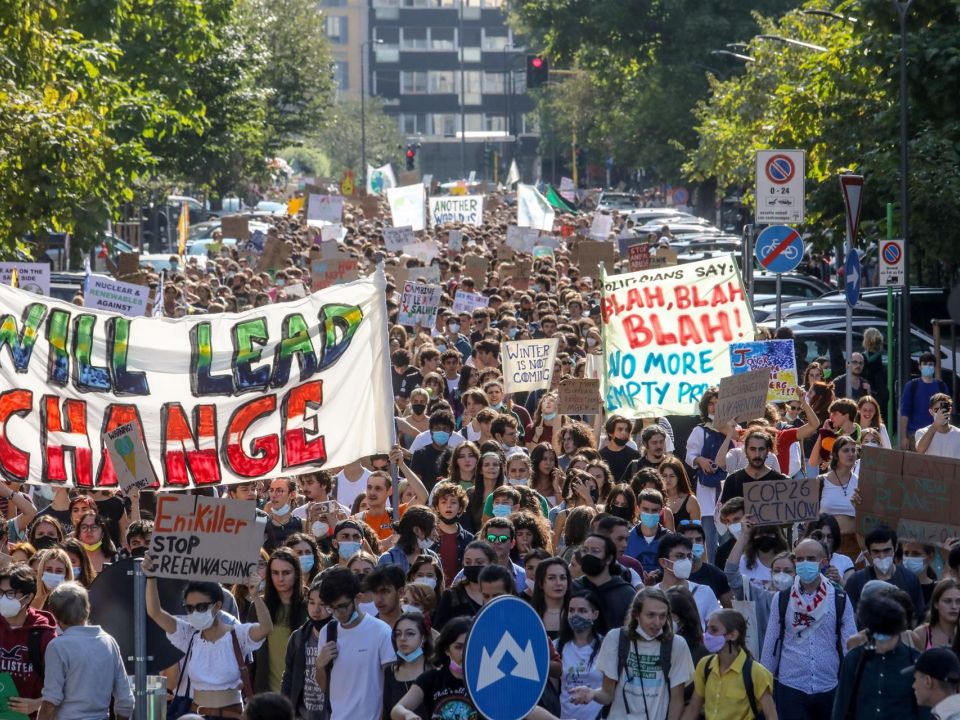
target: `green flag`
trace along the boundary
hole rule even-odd
[[[546,192],[545,197],[553,208],[564,213],[578,214],[578,210],[559,194],[553,186],[548,184],[546,187]]]

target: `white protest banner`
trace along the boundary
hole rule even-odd
[[[599,213],[594,216],[590,231],[590,237],[597,240],[606,241],[612,228],[613,219],[610,215]]]
[[[415,231],[425,230],[425,209],[426,197],[424,185],[422,183],[398,188],[388,188],[386,192],[391,212],[393,227],[409,226]]]
[[[141,489],[157,482],[157,478],[152,466],[137,423],[130,422],[102,435],[102,442],[111,459],[120,488],[125,491],[132,487]]]
[[[346,236],[346,230],[341,224],[338,223],[334,224],[329,224],[321,226],[321,242],[342,242]]]
[[[428,328],[433,326],[435,321],[442,294],[442,288],[408,281],[404,283],[397,321],[400,325],[417,326]]]
[[[7,262],[0,262],[0,284],[10,286],[13,269],[17,270],[19,288],[39,295],[50,296],[50,265],[45,263]]]
[[[488,306],[489,298],[485,295],[466,292],[458,290],[455,294],[452,310],[455,314],[466,313],[472,313],[474,309]]]
[[[515,225],[508,225],[506,236],[506,245],[518,252],[532,252],[533,248],[537,245],[540,234],[540,230],[536,228],[524,227],[522,228]]]
[[[556,338],[501,342],[501,358],[503,365],[504,391],[508,393],[528,391],[550,388],[553,372],[553,368],[559,342]]]
[[[467,196],[442,196],[429,198],[430,218],[431,225],[435,226],[450,223],[460,223],[480,227],[483,223],[483,195],[469,195]]]
[[[517,183],[517,225],[521,227],[530,227],[549,232],[552,230],[554,219],[554,210],[547,200],[534,186]]]
[[[402,227],[387,227],[383,228],[383,233],[386,250],[390,252],[402,252],[405,245],[414,243],[416,240],[412,227],[408,226]]]
[[[434,240],[427,240],[422,242],[415,242],[409,243],[403,246],[403,254],[413,257],[428,265],[431,261],[439,256],[439,248]]]
[[[116,312],[129,317],[140,317],[144,315],[149,301],[149,288],[120,281],[104,276],[92,274],[87,277],[84,289],[84,307],[94,309]]]
[[[602,281],[601,326],[606,357],[603,395],[608,413],[618,413],[630,418],[697,414],[696,405],[705,390],[731,374],[728,346],[734,342],[751,341],[756,336],[753,315],[747,302],[737,266],[731,254],[662,269],[608,276]]]
[[[176,319],[125,316],[76,306],[0,285],[0,475],[10,481],[89,488],[118,485],[113,465],[100,436],[130,422],[137,423],[162,491],[289,476],[347,462],[393,447],[392,399],[382,273],[376,274],[279,305],[268,305],[246,312],[188,316]]]
[[[462,231],[458,230],[450,230],[448,233],[448,250],[456,252],[462,251],[463,247],[463,238]]]
[[[366,190],[369,195],[382,194],[388,189],[396,187],[397,183],[391,166],[389,163],[376,169],[367,164],[367,183]]]
[[[257,521],[255,504],[246,501],[174,494],[164,494],[157,499],[153,534],[151,538],[150,553],[154,563],[153,571],[156,577],[224,583],[246,583],[257,571],[260,547],[263,543],[265,524]]]
[[[340,223],[342,219],[344,200],[343,196],[337,195],[332,195],[310,194],[308,199],[307,208],[307,220],[322,221],[330,223]]]

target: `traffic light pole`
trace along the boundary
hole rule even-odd
[[[461,178],[465,180],[467,177],[466,167],[465,112],[465,95],[466,91],[465,84],[464,51],[463,37],[464,21],[464,0],[460,0],[458,17],[459,25],[459,58],[460,88],[460,117],[461,121],[460,144],[460,170]]]
[[[910,353],[909,346],[911,315],[910,298],[911,283],[910,276],[910,242],[908,237],[909,221],[909,200],[908,177],[909,166],[908,137],[908,85],[907,66],[906,23],[912,0],[893,0],[899,15],[900,45],[899,59],[900,83],[900,233],[903,240],[904,280],[901,292],[901,319],[899,331],[900,346],[899,350],[900,364],[898,375],[901,393],[910,376]]]

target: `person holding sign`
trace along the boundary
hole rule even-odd
[[[841,534],[838,552],[855,562],[860,553],[860,547],[856,533],[856,510],[854,505],[859,503],[858,476],[853,472],[859,456],[859,449],[853,438],[845,435],[835,439],[831,452],[829,472],[819,476],[820,489],[820,512],[831,515],[837,521]]]
[[[222,621],[220,612],[223,606],[223,589],[215,582],[189,581],[183,592],[183,608],[186,616],[173,616],[161,607],[151,555],[146,555],[143,562],[143,569],[146,576],[146,607],[148,616],[164,630],[169,641],[185,655],[181,680],[175,690],[175,697],[193,696],[192,711],[214,717],[239,718],[243,708],[242,687],[247,684],[248,671],[243,659],[261,647],[273,628],[270,612],[258,591],[259,577],[254,576],[247,583],[248,596],[254,599],[257,622],[228,625]]]

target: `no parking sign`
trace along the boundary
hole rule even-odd
[[[905,265],[904,260],[904,240],[880,240],[879,245],[879,263],[878,286],[899,287],[904,284]]]

